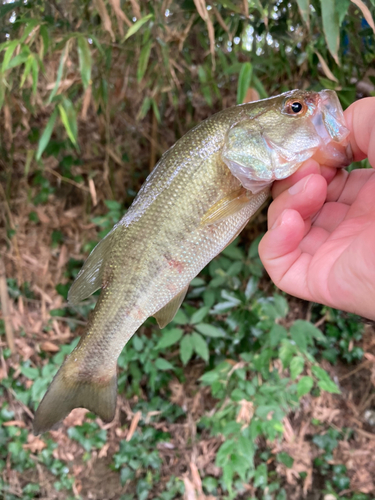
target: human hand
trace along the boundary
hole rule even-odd
[[[375,320],[375,169],[361,169],[350,172],[320,166],[316,161],[308,160],[292,177],[274,183],[272,193],[274,199],[268,210],[268,230],[259,246],[259,255],[270,277],[281,290],[300,298],[358,314]],[[355,162],[368,157],[370,164],[375,168],[375,98],[366,98],[352,104],[345,112],[348,127],[351,131],[350,140]]]

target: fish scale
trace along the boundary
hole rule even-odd
[[[267,198],[274,177],[270,172],[273,167],[284,171],[284,177],[294,172],[303,161],[313,154],[320,142],[312,122],[325,96],[309,92],[293,91],[281,96],[224,110],[203,122],[189,132],[164,154],[146,181],[126,214],[90,254],[71,289],[68,298],[70,302],[77,303],[102,287],[100,296],[79,344],[67,358],[57,374],[38,408],[34,421],[34,433],[47,431],[60,421],[75,407],[82,406],[96,413],[105,421],[110,421],[114,415],[116,402],[116,365],[118,357],[126,343],[149,316],[155,316],[162,327],[172,320],[183,299],[190,281],[219,253],[235,238]],[[286,117],[288,99],[300,99],[306,107],[306,114],[300,117]],[[244,189],[244,171],[252,190]],[[261,175],[267,169],[267,181]],[[287,155],[283,148],[288,143]],[[329,94],[330,103],[335,99]],[[341,120],[340,110],[336,113]]]

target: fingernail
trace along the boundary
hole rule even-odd
[[[294,195],[295,195],[304,191],[309,181],[313,174],[311,174],[307,176],[299,181],[288,189],[289,194]]]
[[[280,226],[282,224],[283,220],[283,216],[286,211],[286,209],[285,209],[276,220],[274,224],[272,225],[271,230],[273,230]]]

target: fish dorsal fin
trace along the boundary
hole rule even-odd
[[[87,298],[102,286],[102,282],[104,270],[104,263],[110,249],[114,232],[111,231],[104,239],[99,242],[89,255],[69,291],[68,298],[69,303],[76,304]]]
[[[188,285],[168,303],[161,309],[153,315],[157,322],[160,329],[164,328],[168,324],[172,321],[181,305],[186,295],[189,285]]]
[[[233,215],[243,208],[248,202],[249,204],[252,194],[242,187],[237,190],[222,198],[211,207],[202,218],[201,222],[201,226],[210,225],[221,221]]]

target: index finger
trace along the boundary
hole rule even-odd
[[[346,109],[344,114],[347,125],[351,132],[350,139],[350,143],[353,151],[354,161],[359,161],[367,157],[368,157],[370,164],[375,168],[375,97],[368,97],[355,102]]]

